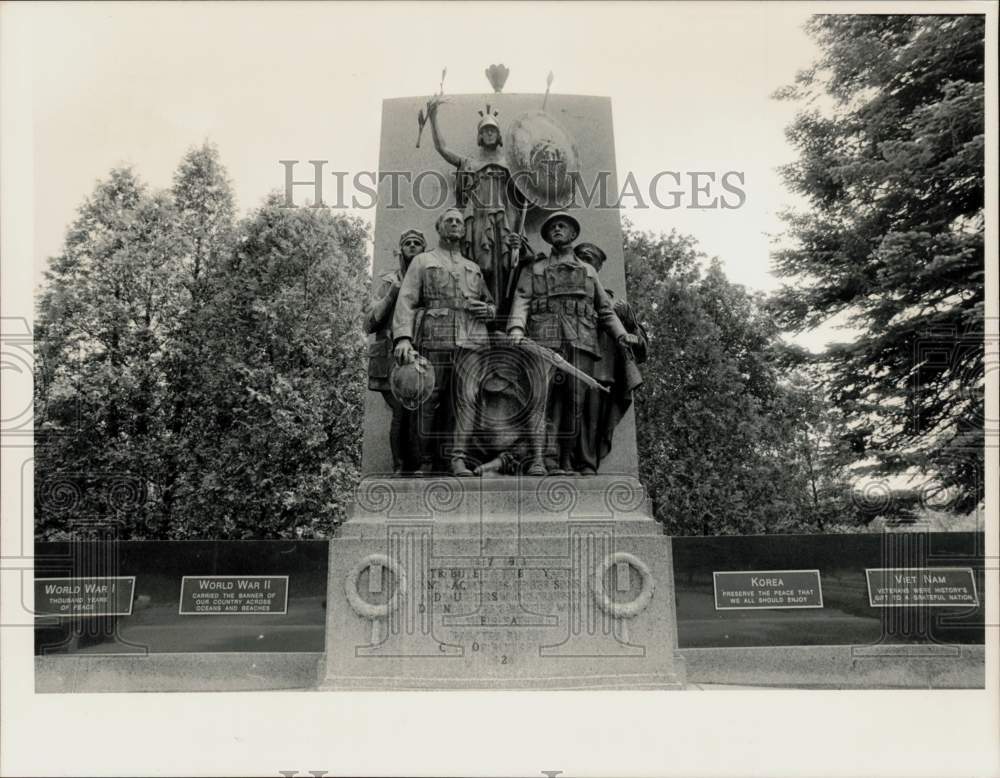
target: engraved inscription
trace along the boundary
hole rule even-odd
[[[569,605],[570,573],[569,568],[528,566],[523,559],[515,557],[487,557],[475,564],[432,567],[426,583],[433,607],[449,640],[466,646],[468,655],[509,665],[524,651],[535,653],[553,629],[565,624]]]

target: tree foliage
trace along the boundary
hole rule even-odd
[[[222,273],[221,290],[206,322],[219,349],[213,355],[211,382],[200,432],[213,458],[192,487],[204,515],[216,517],[210,532],[216,537],[321,536],[343,519],[359,475],[365,343],[360,324],[361,306],[367,291],[366,225],[322,209],[284,208],[274,196],[241,225],[239,245]]]
[[[839,455],[839,428],[827,422],[828,409],[801,378],[796,384],[786,378],[777,327],[762,299],[729,282],[717,261],[705,264],[693,238],[675,233],[659,236],[626,228],[625,255],[630,301],[650,335],[649,358],[643,368],[644,384],[636,398],[640,476],[654,499],[656,514],[672,534],[744,534],[822,530],[832,522],[849,523],[857,517],[849,510],[850,496]]]
[[[68,231],[63,252],[52,260],[46,289],[39,301],[36,336],[36,450],[37,524],[43,535],[51,524],[58,531],[68,516],[119,518],[137,508],[140,521],[147,487],[155,475],[159,453],[157,443],[163,433],[164,359],[174,324],[184,303],[176,236],[176,211],[168,196],[148,194],[130,169],[118,169],[99,184]]]
[[[813,17],[806,27],[822,48],[819,60],[776,96],[804,105],[786,134],[798,151],[798,160],[783,170],[787,185],[807,199],[808,211],[785,214],[792,246],[775,253],[776,272],[792,280],[773,298],[781,325],[796,331],[811,328],[840,313],[862,334],[851,342],[831,345],[821,356],[830,398],[852,422],[856,437],[881,474],[915,470],[931,475],[954,491],[953,509],[968,510],[983,498],[984,128],[984,21],[982,16],[839,15]]]
[[[360,409],[363,386],[363,344],[358,321],[367,286],[366,224],[322,209],[283,209],[274,197],[238,225],[231,188],[214,146],[191,149],[179,166],[170,193],[149,193],[130,169],[115,169],[81,206],[60,255],[52,259],[36,316],[36,529],[40,538],[57,538],[85,531],[86,522],[116,522],[120,536],[130,538],[212,538],[322,536],[344,517],[360,459]]]

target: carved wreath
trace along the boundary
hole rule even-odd
[[[598,607],[604,612],[615,618],[626,619],[635,617],[649,605],[655,591],[655,582],[649,567],[635,555],[625,552],[617,552],[606,556],[598,566],[592,579],[592,592]],[[639,593],[632,601],[615,601],[610,598],[605,590],[605,578],[609,569],[618,562],[626,562],[637,570],[641,578],[641,588]]]
[[[345,592],[349,603],[354,611],[360,616],[369,620],[383,619],[398,608],[407,590],[407,581],[405,569],[396,561],[381,553],[376,553],[365,557],[356,564],[348,573],[345,579]],[[374,566],[382,566],[389,570],[396,578],[397,583],[395,591],[386,603],[376,604],[368,602],[361,597],[358,587],[358,582],[362,572]]]

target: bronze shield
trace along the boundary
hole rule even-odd
[[[531,203],[545,210],[558,210],[569,206],[573,200],[573,174],[580,171],[579,155],[573,138],[551,115],[541,110],[527,112],[518,116],[510,126],[506,148],[508,164],[515,185],[520,193]]]

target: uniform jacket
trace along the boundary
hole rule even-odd
[[[465,307],[470,300],[493,303],[479,266],[461,255],[459,251],[439,247],[414,258],[403,280],[398,296],[392,323],[392,335],[394,342],[402,338],[410,338],[417,350],[452,350],[457,348],[478,349],[488,345],[488,332],[485,322],[474,318]]]
[[[598,330],[607,332],[614,341],[627,332],[615,313],[611,301],[592,266],[580,260],[569,251],[565,255],[556,259],[543,255],[521,273],[512,305],[507,329],[520,328],[531,338],[540,344],[553,349],[574,348],[588,353],[599,359],[601,355]]]
[[[368,357],[368,389],[379,391],[389,391],[388,381],[393,362],[392,351],[392,342],[390,326],[397,297],[398,287],[402,280],[402,270],[397,270],[382,275],[373,285],[371,296],[364,312],[365,326],[366,333],[375,333],[375,341],[369,344]]]
[[[648,336],[631,306],[623,300],[617,298],[610,290],[605,290],[612,301],[614,311],[625,328],[626,332],[639,337],[639,343],[630,347],[637,364],[642,364],[647,360]],[[606,332],[601,332],[599,336],[599,345],[602,359],[595,365],[594,378],[606,384],[615,383],[618,363],[622,358],[615,340]]]

